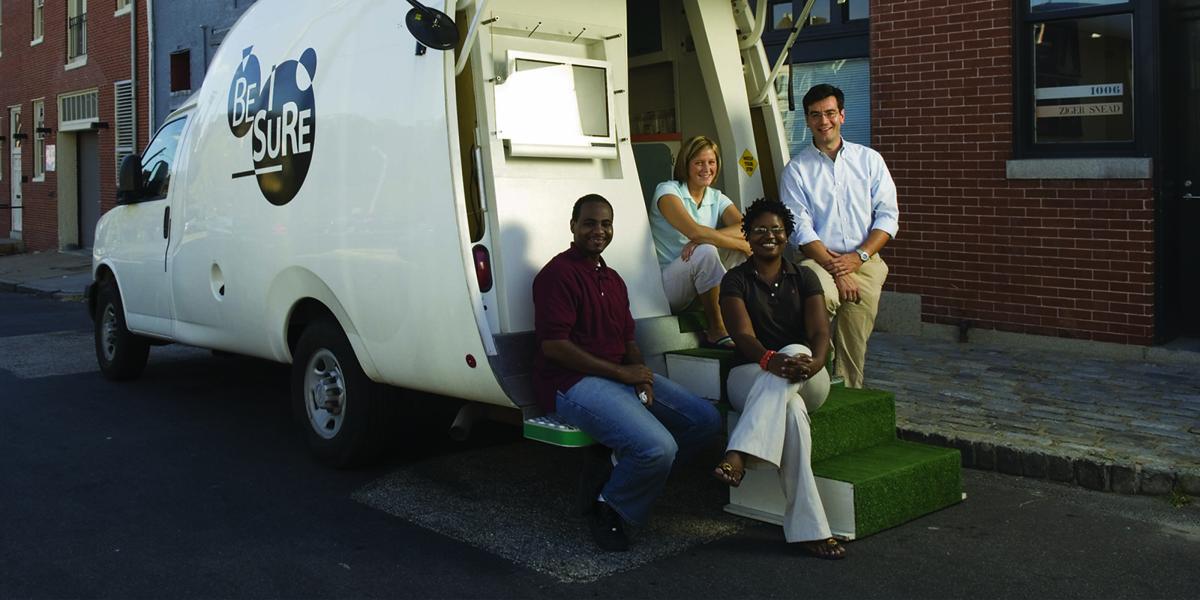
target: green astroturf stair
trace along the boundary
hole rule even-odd
[[[813,444],[812,461],[818,487],[833,534],[848,539],[860,538],[906,522],[962,500],[959,452],[955,450],[897,440],[895,429],[895,407],[892,393],[885,391],[852,389],[834,384],[825,403],[811,414]],[[701,349],[666,353],[667,375],[701,397],[725,400],[723,384],[735,360],[731,351]],[[748,469],[740,487],[731,489],[727,512],[781,525],[785,503],[776,468],[761,463]],[[738,412],[727,412],[729,432],[737,424]]]

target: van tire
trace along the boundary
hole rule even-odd
[[[107,379],[114,381],[121,381],[134,379],[140,376],[146,366],[149,352],[150,341],[127,330],[124,311],[119,290],[115,281],[109,278],[99,284],[94,319],[94,342],[97,361],[102,375]]]
[[[340,326],[333,319],[323,318],[309,324],[304,330],[293,354],[291,388],[294,417],[301,428],[311,453],[316,460],[337,468],[347,468],[360,465],[376,458],[384,447],[392,408],[387,387],[372,381],[363,371],[346,336]]]

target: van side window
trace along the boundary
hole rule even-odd
[[[148,146],[142,156],[141,167],[141,179],[146,193],[145,200],[165,198],[168,194],[171,175],[179,140],[187,118],[180,118],[164,125]]]

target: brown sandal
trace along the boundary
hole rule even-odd
[[[730,462],[722,462],[717,465],[713,472],[713,476],[720,481],[732,487],[738,487],[743,479],[745,473],[744,469],[735,468]]]
[[[845,546],[841,544],[834,538],[831,537],[824,540],[816,540],[799,543],[799,547],[804,554],[814,557],[827,560],[840,560],[846,558]]]

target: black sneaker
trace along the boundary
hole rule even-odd
[[[592,514],[603,487],[610,477],[613,469],[611,461],[611,451],[603,446],[597,445],[587,449],[585,458],[578,482],[572,510],[575,515],[580,516]]]
[[[628,550],[628,540],[624,532],[622,518],[607,503],[597,501],[589,521],[590,528],[593,539],[598,546],[603,550],[611,552],[622,552]]]

